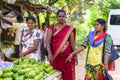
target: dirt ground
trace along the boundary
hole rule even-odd
[[[85,54],[86,53],[82,52],[78,54],[78,65],[76,67],[76,80],[84,80],[85,68],[84,70],[85,58]],[[120,80],[120,57],[117,61],[116,59],[115,65],[116,63],[116,66],[115,69],[116,67],[115,71],[109,71],[110,74],[113,78],[113,80]],[[119,53],[120,55],[120,52]]]

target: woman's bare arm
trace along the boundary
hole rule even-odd
[[[104,68],[107,72],[108,70],[108,62],[110,54],[108,53],[106,53],[104,57]]]
[[[33,47],[30,48],[30,49],[25,52],[22,52],[21,50],[20,55],[21,57],[31,53],[38,49],[38,44],[39,46],[40,39],[36,39],[35,41],[34,39],[34,43]],[[22,46],[23,46],[23,45],[22,44]]]
[[[73,31],[70,35],[70,43],[73,50],[73,51],[76,50],[75,43],[74,35]]]
[[[85,49],[83,46],[79,46],[76,50],[71,53],[67,58],[66,61],[71,61],[71,60],[73,57],[74,56],[81,52]]]
[[[23,46],[21,42],[20,43],[19,48],[20,54],[22,52],[22,48]]]
[[[0,19],[1,19],[5,22],[11,25],[12,25],[12,22],[8,20],[1,16],[0,15]]]
[[[36,39],[35,41],[34,39],[34,44],[32,48],[25,52],[24,51],[25,55],[33,52],[38,49],[38,44],[39,46],[40,39]]]
[[[46,40],[47,38],[47,43],[46,41],[47,45],[48,56],[48,60],[51,61],[52,59],[51,46],[50,46],[52,35],[53,34],[51,29],[48,29],[47,36]]]

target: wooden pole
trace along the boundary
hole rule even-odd
[[[38,29],[40,29],[40,23],[39,14],[37,14],[37,17]]]

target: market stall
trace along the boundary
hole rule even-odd
[[[14,34],[15,36],[14,30],[10,29],[10,25],[3,22],[2,23],[0,22],[0,40],[0,65],[2,65],[0,69],[0,80],[2,79],[13,80],[62,80],[62,74],[61,72],[54,69],[53,68],[50,64],[43,62],[37,62],[33,59],[19,58],[19,59],[11,57],[14,52]],[[29,13],[35,14],[38,22],[38,29],[40,26],[40,22],[38,14],[43,11],[46,11],[46,13],[51,13],[51,7],[49,6],[44,6],[40,4],[33,4],[28,1],[30,0],[1,0],[0,3],[0,16],[7,16],[12,17],[16,15],[23,15],[26,10]],[[55,0],[50,0],[51,2],[50,4],[54,3]],[[50,19],[45,19],[48,20]],[[8,60],[5,59],[7,58]],[[31,74],[32,72],[32,76]]]
[[[2,62],[4,61],[0,62],[1,67],[0,65],[0,80],[2,79],[7,80],[61,80],[61,74],[62,74],[61,72],[54,69],[53,68],[50,64],[43,62],[38,62],[33,58],[30,59],[24,57],[20,58],[12,62]]]
[[[0,3],[0,16],[3,16],[13,18],[14,21],[14,18],[18,15],[22,15],[25,13],[23,12],[28,12],[28,14],[36,15],[37,21],[38,21],[37,24],[38,28],[40,28],[39,12],[40,14],[41,12],[46,10],[47,13],[51,12],[51,8],[47,6],[44,6],[40,4],[34,4],[32,3],[28,0],[1,0]],[[15,60],[11,58],[11,54],[15,53],[14,52],[13,49],[14,51],[14,47],[10,47],[14,45],[15,33],[14,29],[11,29],[11,25],[10,25],[7,23],[3,21],[0,21],[0,31],[1,29],[0,36],[0,46],[3,46],[1,47],[0,48],[0,50],[2,54],[3,55],[9,60]],[[5,55],[9,55],[5,52],[9,52],[7,51],[4,50],[8,50],[10,49],[13,51],[9,51],[10,52],[12,53],[8,54],[10,55],[8,56]],[[11,21],[11,19],[7,18],[7,19]]]

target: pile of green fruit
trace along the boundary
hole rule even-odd
[[[43,80],[49,76],[55,73],[56,71],[51,65],[44,62],[37,62],[34,58],[28,59],[27,59],[23,57],[24,58],[20,58],[14,61],[13,62],[14,65],[6,68],[3,68],[0,72],[0,80]]]

